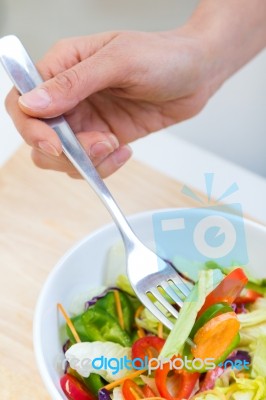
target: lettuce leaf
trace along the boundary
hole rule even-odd
[[[203,305],[205,301],[206,296],[220,283],[224,276],[220,270],[202,270],[199,274],[199,279],[197,283],[193,288],[183,305],[180,311],[179,316],[172,330],[169,335],[163,348],[160,354],[160,359],[168,359],[177,354],[181,354],[185,343],[191,331],[196,320],[197,314]]]
[[[104,280],[103,284],[107,286],[107,287],[114,286],[118,276],[121,275],[126,275],[126,258],[124,245],[122,240],[118,240],[113,246],[111,246],[108,252],[105,265],[104,275]]]
[[[228,399],[237,400],[264,400],[266,397],[266,378],[259,376],[254,379],[250,378],[237,377],[232,370],[231,373],[231,382],[229,386],[224,387],[221,379],[218,379],[216,383],[215,389],[221,391]]]
[[[159,321],[145,306],[143,310],[140,314],[139,317],[134,320],[137,324],[137,326],[142,328],[147,331],[156,335],[158,334],[158,329]],[[170,313],[165,310],[161,305],[160,303],[156,302],[154,303],[157,303],[157,307],[166,315],[166,317],[174,322],[174,318],[172,318]],[[163,328],[164,334],[164,336],[167,337],[169,333],[169,329],[165,327]]]
[[[266,379],[262,377],[258,377],[254,379],[248,378],[237,378],[231,370],[231,379],[232,383],[228,386],[224,386],[221,379],[218,379],[216,385],[214,389],[209,391],[200,393],[192,398],[195,400],[219,400],[223,399],[238,400],[265,400],[266,396]]]
[[[250,312],[242,314],[238,314],[237,316],[240,323],[240,347],[249,347],[256,346],[257,339],[261,336],[266,336],[266,299],[260,297],[250,308]]]
[[[221,393],[221,392],[215,389],[211,390],[207,392],[204,392],[200,393],[194,397],[193,396],[193,400],[219,400],[224,399],[224,397]]]
[[[113,292],[109,292],[102,298],[97,301],[96,304],[90,307],[83,313],[71,319],[74,326],[81,340],[85,342],[102,341],[108,341],[118,343],[126,347],[132,345],[132,336],[134,321],[134,305],[127,294],[120,291],[119,294],[123,315],[124,324],[126,329],[122,329],[119,323],[117,316],[115,297]],[[67,333],[70,340],[73,344],[75,340],[71,331],[67,325],[66,327]]]
[[[136,295],[133,289],[127,276],[123,274],[119,274],[116,280],[116,286],[125,292],[132,296],[135,296],[136,298]]]
[[[89,288],[88,291],[80,293],[74,296],[71,302],[69,309],[69,311],[72,316],[76,316],[84,312],[85,310],[85,303],[90,299],[100,294],[105,290],[108,288],[105,286],[98,286],[100,287],[93,288]]]
[[[65,356],[72,369],[76,370],[82,377],[87,377],[92,373],[98,374],[104,379],[109,382],[122,378],[133,371],[126,368],[120,368],[120,360],[126,358],[130,360],[131,358],[131,348],[122,346],[117,343],[95,341],[93,342],[82,342],[72,345],[65,354]],[[109,362],[105,365],[105,360]]]
[[[254,377],[261,376],[266,378],[266,335],[262,336],[261,336],[257,339],[252,359],[252,367],[251,376]]]

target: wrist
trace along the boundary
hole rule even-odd
[[[207,97],[211,97],[223,83],[226,78],[225,69],[226,65],[224,65],[222,54],[222,51],[219,52],[215,45],[211,34],[207,31],[205,31],[198,26],[192,21],[188,21],[185,25],[171,31],[172,39],[176,38],[179,42],[183,38],[187,43],[190,42],[191,46],[189,50],[194,53],[195,70],[198,72],[198,82],[200,87],[205,89]]]
[[[205,60],[209,83],[211,92],[215,92],[223,83],[227,79],[249,61],[266,46],[266,26],[265,22],[266,14],[266,4],[265,0],[243,0],[241,6],[238,0],[230,0],[230,2],[220,2],[220,0],[202,0],[192,16],[184,26],[176,30],[176,33],[181,31],[185,34],[195,38],[202,49],[202,53]]]

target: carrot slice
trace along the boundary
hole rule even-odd
[[[118,290],[114,290],[114,295],[115,299],[116,309],[118,317],[120,327],[123,329],[125,329],[125,325],[123,316],[123,312],[122,307]]]
[[[195,358],[199,358],[202,360],[213,357],[214,361],[219,359],[227,352],[239,331],[240,323],[237,318],[235,312],[227,312],[227,313],[219,315],[215,317],[210,320],[198,330],[193,339],[195,346],[190,350]]]
[[[159,338],[163,338],[163,325],[160,321],[158,324],[158,332],[157,330],[158,333],[157,334]]]
[[[65,319],[66,322],[76,341],[77,343],[81,342],[80,338],[72,322],[67,313],[62,304],[58,303],[57,306],[58,309],[62,314]]]

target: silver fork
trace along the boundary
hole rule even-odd
[[[137,296],[144,305],[167,327],[171,330],[173,327],[173,322],[166,316],[170,315],[174,319],[178,318],[178,310],[170,303],[175,302],[181,308],[184,300],[189,294],[190,290],[184,281],[170,262],[164,260],[144,245],[136,236],[132,230],[123,214],[103,181],[97,172],[91,161],[63,116],[44,120],[56,132],[62,143],[63,152],[79,172],[94,190],[109,211],[119,230],[123,239],[125,247],[127,260],[127,271],[130,282]],[[5,69],[18,91],[22,94],[27,92],[43,82],[41,77],[28,54],[19,39],[16,36],[10,35],[0,39],[0,59]],[[169,302],[163,294],[167,294],[173,301]],[[151,300],[149,294],[153,296],[156,301]]]

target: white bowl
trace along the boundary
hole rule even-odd
[[[67,310],[75,294],[83,293],[87,288],[100,286],[102,283],[107,251],[121,238],[115,224],[110,224],[86,237],[67,252],[59,261],[49,276],[41,292],[35,312],[34,325],[34,346],[38,367],[44,383],[49,393],[54,400],[66,399],[59,385],[60,372],[57,366],[59,361],[62,357],[62,344],[59,337],[59,321],[56,304],[61,302]],[[266,275],[265,270],[266,228],[265,227],[245,219],[245,231],[250,265],[255,275],[260,276]],[[129,217],[130,223],[136,233],[143,242],[153,248],[154,244],[152,217],[156,211],[150,211]],[[203,212],[199,209],[194,209],[194,214]],[[161,212],[166,210],[156,210]]]

